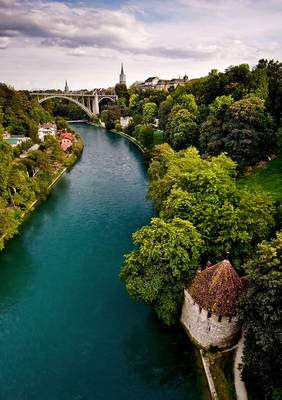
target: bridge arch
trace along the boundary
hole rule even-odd
[[[98,101],[99,104],[102,100],[107,99],[108,99],[113,103],[117,100],[112,97],[114,96],[108,95],[110,96],[104,95],[103,94],[103,98],[102,96]]]
[[[77,100],[71,97],[69,97],[66,95],[60,95],[62,94],[56,95],[55,94],[53,95],[48,96],[38,99],[39,104],[44,102],[50,99],[55,98],[62,98],[70,101],[74,103],[78,106],[90,117],[91,117],[95,114],[84,105]]]

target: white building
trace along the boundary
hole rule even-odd
[[[54,136],[57,134],[57,127],[55,123],[47,123],[39,125],[38,130],[38,136],[41,141],[44,141],[45,136],[49,135]]]

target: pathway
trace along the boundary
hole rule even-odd
[[[236,392],[236,396],[237,400],[248,400],[247,392],[245,384],[242,380],[241,377],[241,367],[243,363],[242,361],[244,346],[244,336],[243,333],[239,341],[236,353],[234,367],[234,383]]]

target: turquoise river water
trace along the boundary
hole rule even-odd
[[[119,271],[123,261],[123,255],[132,249],[131,234],[143,225],[148,223],[153,212],[151,203],[145,200],[148,180],[142,154],[132,143],[112,133],[84,124],[78,124],[74,127],[83,136],[85,143],[83,156],[70,173],[66,174],[47,198],[22,226],[21,233],[9,242],[0,256],[0,400],[200,400],[208,398],[206,387],[195,351],[180,328],[168,329],[159,322],[148,306],[131,300],[119,278]]]

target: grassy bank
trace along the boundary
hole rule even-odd
[[[246,187],[254,189],[261,189],[268,192],[272,194],[272,195],[275,200],[282,201],[282,152],[273,160],[262,164],[253,169],[250,173],[246,174],[238,180],[238,184],[242,187],[246,186]]]
[[[235,350],[232,350],[224,352],[207,353],[206,356],[209,361],[211,374],[213,379],[218,398],[218,400],[236,400],[236,396],[234,384],[234,380],[233,371],[235,356]]]

